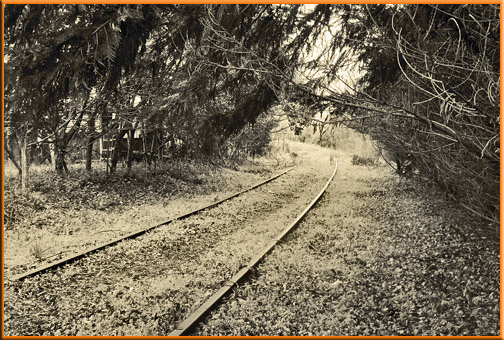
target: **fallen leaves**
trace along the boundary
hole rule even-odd
[[[425,188],[422,183],[399,182],[383,170],[377,179],[376,169],[357,168],[340,160],[340,171],[348,167],[351,180],[339,181],[337,175],[325,198],[286,241],[271,253],[260,267],[253,281],[240,286],[231,297],[207,318],[192,335],[358,335],[389,336],[412,335],[499,335],[499,240],[474,231],[480,226],[464,216],[439,193]],[[232,304],[239,295],[239,309]]]
[[[185,317],[200,305],[260,249],[283,229],[311,199],[313,192],[318,191],[328,177],[320,168],[316,174],[305,168],[299,170],[283,181],[273,182],[262,188],[191,217],[183,221],[176,221],[168,226],[154,230],[134,240],[127,240],[51,272],[30,278],[23,282],[9,283],[5,286],[5,302],[7,317],[5,332],[10,335],[127,335],[131,336],[166,335]],[[107,230],[114,230],[129,220],[138,221],[130,216],[150,212],[156,217],[162,216],[164,212],[160,205],[154,204],[118,214],[117,210],[93,211],[88,215],[106,219],[95,227],[104,224]],[[221,179],[206,175],[207,184],[193,184],[186,197],[195,192],[199,194],[194,201],[187,199],[181,207],[187,210],[187,205],[194,203],[201,207],[204,190],[214,190]],[[235,181],[227,184],[228,188],[240,183],[258,182],[250,173],[241,174],[231,171],[226,178],[237,176]],[[117,226],[105,225],[110,215],[117,219]],[[211,202],[214,198],[213,194],[205,197]],[[103,204],[107,202],[107,194],[103,194]],[[149,192],[149,199],[156,199],[155,195]],[[91,210],[84,208],[81,217]],[[97,238],[108,233],[96,233]],[[288,301],[289,295],[284,295],[283,300]],[[223,197],[229,193],[223,192]]]

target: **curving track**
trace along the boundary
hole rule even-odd
[[[49,264],[35,268],[26,272],[14,276],[9,280],[17,281],[54,269],[77,260],[97,251],[101,250],[125,240],[135,238],[157,228],[167,225],[177,220],[182,220],[203,211],[214,207],[233,198],[255,189],[266,184],[291,171],[294,168],[290,168],[261,182],[234,194],[228,196],[216,202],[181,215],[159,224],[127,234],[87,249],[77,254],[74,254]]]
[[[276,245],[279,242],[295,228],[303,218],[314,206],[324,193],[334,177],[338,168],[337,163],[331,176],[321,191],[310,203],[296,218],[292,223],[288,226],[269,244],[251,259],[249,263],[239,271],[232,277],[216,292],[194,312],[182,322],[178,325],[176,329],[169,334],[169,336],[181,336],[197,324],[200,319],[218,305],[222,298],[231,291],[236,284],[244,279],[251,271]]]
[[[327,155],[306,152],[299,155],[306,161],[266,181],[268,185],[259,184],[211,205],[190,213],[185,220],[175,219],[141,231],[142,237],[116,240],[114,245],[108,244],[78,257],[72,257],[73,264],[64,266],[68,259],[61,260],[55,265],[5,281],[5,335],[153,335],[182,334],[193,325],[195,321],[217,302],[215,292],[227,292],[251,270],[283,237],[289,233],[320,198],[325,190],[336,171],[327,161]],[[169,223],[171,228],[156,228]],[[288,176],[273,180],[288,172]],[[196,311],[196,306],[206,305]],[[324,182],[324,190],[319,191]],[[208,303],[209,297],[214,303]]]

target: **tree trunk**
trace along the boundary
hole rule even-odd
[[[65,171],[65,174],[68,174],[68,168],[65,159],[66,150],[62,148],[58,148],[57,152],[56,153],[56,158],[55,162],[56,164],[56,168],[55,168],[58,173],[61,174]]]
[[[148,154],[147,147],[148,137],[146,133],[145,134],[145,129],[142,123],[142,128],[141,132],[142,134],[143,146],[144,158],[148,169],[150,169],[151,161],[151,160]]]
[[[156,160],[154,156],[154,150],[156,135],[156,131],[155,131],[151,133],[152,140],[151,145],[149,156],[149,157],[151,161],[154,160],[154,169],[156,169],[156,164],[157,166]]]
[[[95,124],[94,117],[91,117],[88,122],[89,136],[87,139],[85,160],[86,158],[85,165],[86,171],[91,171],[92,169],[92,157],[93,145],[96,138],[94,137],[95,129]]]
[[[135,130],[133,129],[128,131],[128,141],[127,160],[127,170],[130,171],[132,166],[133,154],[133,144],[134,134]]]
[[[64,135],[54,143],[56,155],[55,167],[57,172],[61,174],[64,170],[67,175],[68,171],[67,165],[65,159],[66,151],[67,147],[79,129],[84,115],[84,110],[82,110],[76,118],[76,121],[69,131],[63,134]]]
[[[94,138],[90,137],[89,137],[87,139],[86,151],[85,160],[85,168],[88,172],[92,170],[92,157]]]
[[[56,160],[55,145],[56,144],[52,143],[48,145],[50,146],[49,147],[50,151],[51,162],[53,169],[56,169]]]
[[[29,167],[28,164],[29,160],[28,158],[28,154],[27,149],[28,151],[27,141],[27,137],[26,135],[21,138],[20,148],[21,158],[21,169],[22,187],[22,191],[26,193],[28,189],[28,183],[29,179],[28,172]]]
[[[121,148],[121,143],[122,139],[126,133],[128,131],[126,130],[119,130],[116,135],[114,142],[114,147],[111,158],[111,162],[110,173],[114,173],[117,167],[117,162],[118,164]]]
[[[8,156],[8,157],[17,169],[20,176],[22,175],[22,170],[21,166],[16,160],[13,152],[9,147],[6,140],[5,142],[4,140],[4,149],[6,152]]]

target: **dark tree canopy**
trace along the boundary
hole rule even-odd
[[[500,7],[496,5],[305,5],[30,5],[5,6],[5,68],[6,136],[26,136],[32,143],[53,142],[63,157],[75,133],[86,133],[90,140],[95,139],[94,120],[101,119],[105,133],[139,128],[150,133],[163,128],[169,140],[181,140],[187,153],[203,157],[219,154],[228,141],[239,137],[278,101],[293,101],[310,108],[315,113],[325,110],[332,113],[328,123],[351,117],[399,166],[406,156],[414,161],[416,173],[442,186],[447,193],[482,217],[494,222],[499,215],[500,111]]]

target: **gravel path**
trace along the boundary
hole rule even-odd
[[[128,240],[54,271],[19,282],[6,282],[5,287],[5,335],[165,335],[202,303],[258,251],[283,229],[315,196],[328,178],[332,169],[327,151],[314,147],[302,147],[298,154],[298,166],[288,174],[265,186],[183,221],[178,221],[133,240]]]

